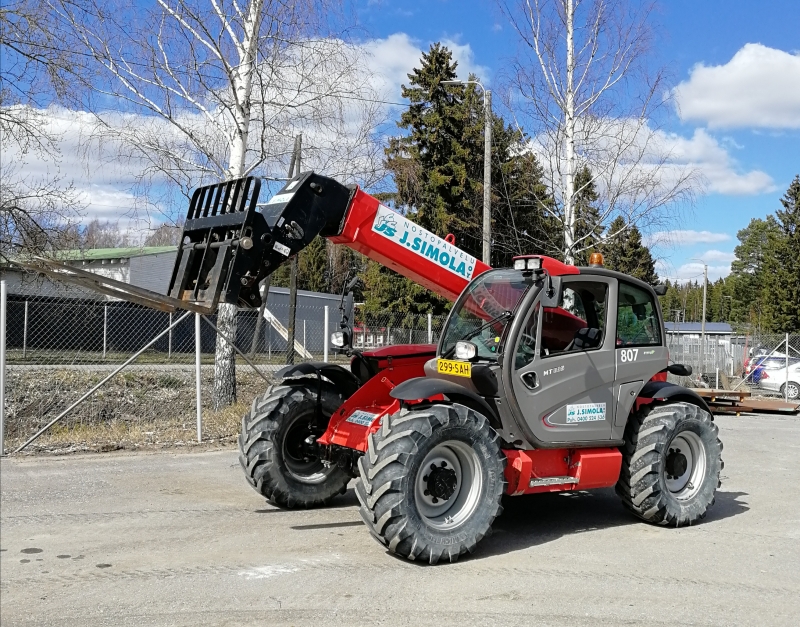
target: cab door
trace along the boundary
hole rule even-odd
[[[516,422],[524,422],[528,432],[540,441],[549,443],[610,440],[614,423],[615,341],[615,317],[607,314],[616,311],[616,280],[610,277],[563,277],[557,307],[534,307],[525,326],[515,339],[514,371],[510,378],[512,389],[520,415]],[[536,328],[535,340],[531,332]]]

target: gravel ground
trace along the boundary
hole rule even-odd
[[[705,523],[686,529],[661,529],[635,521],[623,509],[611,489],[571,495],[540,495],[509,499],[492,537],[480,544],[476,554],[453,565],[423,566],[390,557],[369,535],[360,521],[352,489],[324,511],[281,511],[268,504],[246,485],[233,450],[192,453],[169,452],[4,459],[0,464],[2,483],[0,554],[0,616],[3,626],[264,625],[602,625],[800,625],[800,497],[800,418],[771,416],[717,417],[725,447],[723,486]]]

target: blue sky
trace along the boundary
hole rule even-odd
[[[762,218],[780,208],[779,200],[800,168],[800,0],[772,0],[768,3],[713,0],[664,0],[655,15],[658,37],[652,53],[652,65],[667,67],[676,105],[658,132],[675,156],[674,164],[695,166],[708,184],[693,206],[680,211],[668,226],[640,225],[658,260],[657,270],[663,278],[686,280],[702,277],[702,260],[708,264],[711,280],[728,274],[738,232],[753,218]],[[461,79],[473,72],[494,91],[502,87],[502,76],[517,51],[517,36],[493,0],[346,0],[360,27],[349,31],[366,53],[362,71],[382,98],[395,102],[401,100],[400,87],[432,42],[441,41],[455,53]],[[87,208],[83,219],[112,220],[131,232],[154,227],[169,213],[149,214],[147,205],[143,210],[130,188],[141,165],[113,158],[116,153],[92,135],[93,117],[83,112],[54,108],[46,113],[48,129],[61,138],[62,161],[55,164],[30,153],[18,160],[26,171],[47,177],[58,171],[83,194]],[[389,117],[397,119],[403,106],[388,106]],[[112,111],[107,123],[122,125],[122,116]],[[337,155],[348,154],[337,139],[332,145]],[[380,127],[381,131],[395,132],[396,126]],[[503,113],[499,98],[495,99],[496,107]],[[100,167],[95,157],[105,155]]]
[[[659,38],[653,53],[653,63],[668,66],[673,85],[682,84],[681,115],[675,112],[664,129],[685,141],[687,150],[697,159],[708,182],[707,189],[681,217],[671,233],[655,235],[659,241],[671,242],[654,246],[661,276],[684,279],[702,277],[702,263],[691,260],[698,257],[708,264],[710,278],[727,275],[738,231],[754,217],[762,218],[779,208],[779,199],[800,169],[800,3],[795,0],[773,0],[768,3],[757,2],[668,0],[659,7],[656,16]],[[400,65],[410,46],[425,50],[432,41],[448,41],[467,70],[477,71],[489,85],[496,81],[517,50],[513,29],[490,0],[358,0],[355,4],[358,17],[369,37],[385,41],[386,54],[395,49],[394,61]]]

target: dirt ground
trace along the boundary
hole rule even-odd
[[[773,416],[718,417],[726,464],[717,501],[704,524],[682,529],[659,528],[640,523],[625,512],[612,490],[510,498],[492,536],[481,543],[475,554],[452,565],[424,566],[394,558],[372,539],[360,520],[352,489],[324,510],[284,511],[269,505],[246,484],[233,451],[121,453],[3,459],[0,463],[0,621],[4,626],[297,625],[787,625],[800,625],[800,498],[800,418]]]

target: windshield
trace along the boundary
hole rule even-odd
[[[441,356],[451,356],[457,341],[467,339],[476,345],[478,357],[494,359],[498,350],[501,336],[511,317],[505,312],[512,312],[523,295],[532,283],[524,280],[521,271],[509,269],[487,271],[470,284],[454,306],[443,333],[443,341],[441,347]]]

